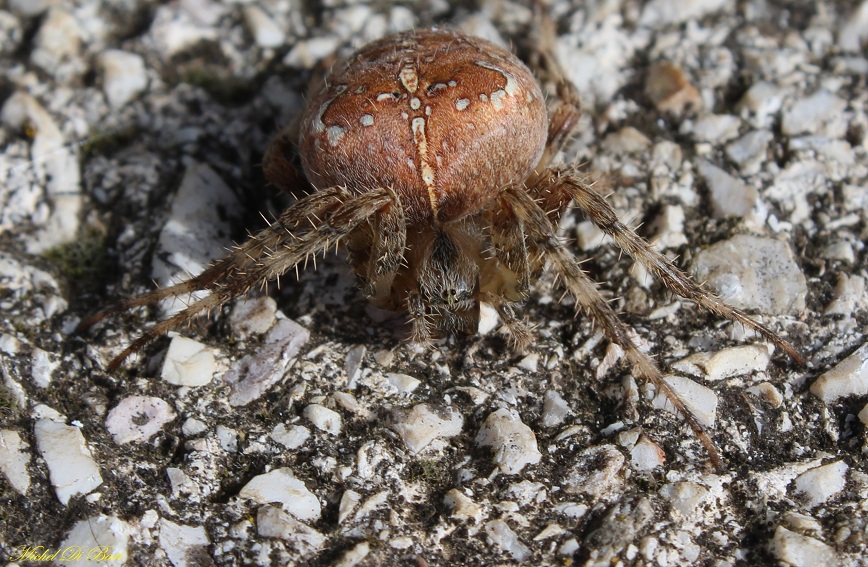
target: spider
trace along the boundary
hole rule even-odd
[[[82,321],[82,330],[117,312],[200,290],[211,293],[149,329],[109,363],[110,372],[154,338],[303,264],[307,258],[343,243],[366,294],[377,307],[409,313],[412,340],[424,342],[433,337],[477,330],[481,301],[496,308],[515,349],[528,345],[532,334],[513,308],[528,296],[531,281],[546,268],[552,271],[576,304],[612,342],[621,347],[635,372],[665,394],[700,438],[718,469],[722,462],[712,441],[667,383],[654,359],[638,348],[630,329],[617,315],[558,235],[559,218],[574,204],[622,249],[670,290],[716,314],[737,321],[774,343],[798,363],[805,363],[800,354],[776,333],[702,288],[621,221],[610,206],[573,166],[552,166],[552,161],[577,127],[581,106],[578,94],[549,51],[541,47],[534,54],[542,76],[556,85],[557,95],[548,114],[545,97],[534,75],[515,55],[487,41],[445,29],[422,29],[390,36],[365,46],[333,67],[307,105],[299,123],[297,141],[293,127],[278,134],[265,155],[264,168],[269,182],[291,193],[307,182],[314,190],[291,205],[274,222],[194,278],[121,302]],[[302,179],[291,165],[296,146],[304,173]]]

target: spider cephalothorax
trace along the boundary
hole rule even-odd
[[[367,46],[334,67],[303,113],[297,145],[306,178],[315,191],[290,206],[276,221],[199,275],[182,283],[135,298],[98,313],[81,324],[85,329],[111,313],[203,289],[211,294],[153,327],[111,362],[110,369],[158,335],[300,265],[307,257],[344,243],[366,294],[380,307],[409,312],[414,340],[477,328],[480,302],[490,303],[498,311],[516,345],[524,346],[531,336],[511,306],[526,297],[532,279],[548,265],[577,304],[626,355],[638,373],[665,393],[691,424],[717,464],[721,463],[712,442],[666,383],[653,359],[638,349],[630,333],[556,234],[557,221],[569,205],[575,205],[619,246],[671,290],[717,314],[744,323],[801,363],[802,357],[778,335],[701,288],[618,219],[612,207],[571,167],[551,167],[550,162],[579,122],[580,106],[576,92],[546,48],[535,53],[544,77],[556,85],[558,95],[548,115],[541,89],[528,68],[509,52],[489,42],[446,30],[418,30],[388,37]],[[299,188],[287,154],[296,145],[288,130],[277,137],[265,157],[265,171],[271,182],[291,193]]]

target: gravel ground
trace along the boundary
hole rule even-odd
[[[510,354],[494,316],[485,315],[479,336],[448,339],[427,350],[400,343],[401,322],[366,305],[341,254],[329,256],[268,293],[241,300],[172,337],[156,341],[111,374],[105,365],[162,313],[143,309],[119,315],[83,337],[72,331],[92,311],[204,266],[286,204],[266,186],[259,164],[269,137],[300,113],[308,81],[323,61],[393,31],[436,24],[454,26],[505,45],[524,45],[532,12],[521,5],[503,1],[402,3],[274,0],[264,2],[7,0],[0,3],[0,309],[0,554],[11,560],[66,556],[68,564],[225,565],[258,564],[363,565],[866,564],[868,496],[868,359],[866,98],[868,3],[755,0],[607,0],[551,3],[557,54],[587,104],[581,133],[562,158],[610,179],[613,206],[687,270],[788,338],[810,361],[800,368],[741,329],[670,295],[614,249],[577,213],[564,219],[563,228],[641,341],[674,376],[669,381],[709,429],[726,462],[715,472],[697,438],[631,370],[543,275],[523,311],[537,327],[534,345],[521,355]]]

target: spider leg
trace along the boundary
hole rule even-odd
[[[727,304],[721,299],[703,288],[621,221],[612,207],[589,185],[582,181],[572,169],[564,167],[551,171],[541,183],[550,185],[549,190],[555,194],[561,193],[569,196],[597,227],[612,238],[616,245],[638,262],[650,273],[673,292],[696,303],[714,314],[736,321],[757,332],[782,350],[799,365],[804,366],[806,362],[803,356],[791,345],[769,328],[755,320],[744,312]]]
[[[198,275],[178,284],[154,291],[120,303],[97,313],[82,322],[76,330],[84,331],[108,316],[136,307],[152,304],[165,298],[200,291],[207,291],[211,294],[195,301],[184,310],[162,321],[147,331],[111,361],[107,369],[112,372],[130,355],[158,336],[179,326],[199,314],[215,309],[232,298],[244,294],[256,285],[275,279],[304,261],[307,257],[327,250],[389,204],[397,200],[389,189],[378,189],[354,197],[344,188],[330,188],[318,192],[299,201],[284,212],[277,220]],[[310,226],[307,219],[320,217],[319,221]]]
[[[376,296],[377,290],[386,290],[390,289],[397,273],[404,262],[404,253],[407,238],[406,221],[400,200],[396,199],[384,208],[372,219],[373,231],[373,240],[371,244],[364,292],[370,297]]]
[[[511,210],[523,222],[530,240],[550,263],[552,269],[575,300],[578,307],[591,317],[595,325],[614,343],[621,347],[639,375],[653,384],[673,405],[686,421],[707,451],[714,466],[718,469],[722,468],[723,462],[714,444],[702,426],[671,387],[666,383],[658,366],[649,355],[641,351],[633,339],[630,330],[611,308],[594,283],[580,268],[576,259],[557,237],[555,229],[544,212],[527,193],[522,186],[510,186],[501,193],[501,205]]]

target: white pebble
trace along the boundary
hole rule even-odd
[[[333,567],[354,567],[362,562],[367,557],[370,552],[370,544],[367,542],[363,542],[358,544],[344,554],[338,561],[333,564]]]
[[[336,51],[342,41],[338,37],[327,36],[308,39],[297,42],[285,57],[282,63],[288,67],[303,68],[309,69],[313,67],[322,60]]]
[[[494,452],[494,461],[504,474],[518,474],[528,464],[537,464],[542,456],[538,449],[536,437],[532,430],[521,421],[519,417],[506,409],[500,409],[488,415],[476,438],[476,445],[486,447],[492,447]]]
[[[349,516],[355,511],[361,501],[362,496],[358,492],[351,490],[345,490],[339,503],[338,514],[338,524],[344,523]]]
[[[826,502],[845,488],[848,465],[842,461],[837,461],[832,463],[811,469],[799,475],[793,482],[796,491],[804,496],[806,507],[812,508]]]
[[[683,481],[664,485],[660,490],[660,494],[669,501],[673,509],[677,511],[683,518],[687,518],[696,511],[696,510],[710,494],[708,489],[694,482],[688,481]]]
[[[79,549],[87,554],[83,557],[71,557],[66,561],[60,560],[57,564],[72,566],[85,564],[102,565],[110,567],[119,567],[127,564],[129,539],[134,530],[130,525],[116,517],[112,516],[99,515],[78,521],[67,534],[60,548],[66,550]]]
[[[347,375],[347,384],[349,388],[353,388],[359,377],[363,360],[367,350],[364,345],[355,345],[348,350],[345,359],[345,371]]]
[[[206,385],[211,382],[216,371],[216,363],[214,352],[207,346],[195,340],[180,336],[174,336],[166,353],[161,370],[161,378],[169,384],[180,386],[189,386],[193,387]]]
[[[866,280],[861,276],[855,274],[851,275],[842,272],[839,275],[833,294],[833,298],[824,311],[824,314],[833,314],[850,316],[855,313],[863,298],[866,287]]]
[[[547,390],[544,395],[541,422],[542,426],[546,428],[551,428],[562,424],[571,411],[568,404],[558,392],[554,390]]]
[[[587,448],[575,457],[576,464],[568,471],[564,478],[564,486],[567,492],[588,495],[595,501],[606,498],[623,489],[624,478],[622,473],[626,460],[622,453],[613,445],[601,445]]]
[[[59,8],[52,8],[44,18],[34,39],[34,47],[30,55],[32,63],[50,74],[55,75],[60,71],[60,66],[65,62],[77,56],[81,48],[81,29],[73,16]]]
[[[738,165],[742,173],[756,173],[767,159],[768,149],[775,136],[768,130],[762,129],[749,132],[727,145],[725,149],[727,157]]]
[[[199,274],[213,261],[223,257],[233,241],[229,238],[232,223],[240,220],[239,216],[243,208],[234,192],[210,166],[193,161],[187,168],[172,202],[168,218],[160,233],[157,246],[152,257],[152,276],[160,286],[166,286]],[[172,315],[186,308],[190,302],[189,295],[165,300],[160,304],[166,315]]]
[[[280,319],[267,333],[262,344],[254,351],[233,363],[222,379],[232,386],[228,402],[233,406],[243,406],[257,399],[282,379],[292,359],[294,359],[310,337],[309,331],[294,321],[287,319]]]
[[[156,397],[136,396],[131,396],[124,399],[108,413],[105,424],[107,429],[113,437],[116,444],[120,445],[131,442],[145,442],[162,429],[164,425],[175,418],[175,413],[166,401]]]
[[[159,544],[174,567],[193,567],[198,564],[196,558],[204,556],[209,557],[207,547],[210,543],[204,526],[190,526],[177,524],[162,517],[159,522]]]
[[[752,386],[747,389],[748,392],[761,398],[773,408],[779,408],[783,403],[783,396],[775,386],[769,382],[762,382],[762,383]]]
[[[14,490],[25,496],[29,488],[31,481],[28,469],[30,461],[29,445],[22,440],[19,433],[14,430],[5,429],[0,431],[0,470]]]
[[[314,425],[318,429],[335,436],[340,434],[342,427],[342,420],[340,414],[320,404],[310,404],[304,408],[303,413],[304,417]]]
[[[770,360],[770,353],[767,345],[745,345],[723,349],[719,351],[710,353],[696,353],[681,360],[672,365],[673,369],[695,376],[704,376],[710,380],[718,380],[735,376],[740,376],[765,370]]]
[[[310,430],[303,426],[295,425],[287,426],[281,423],[276,426],[269,435],[275,441],[283,445],[290,450],[298,449],[310,438],[311,434]]]
[[[262,48],[275,48],[281,46],[285,41],[286,37],[276,18],[272,17],[256,5],[251,4],[243,7],[243,14],[247,25],[257,45]]]
[[[507,523],[501,520],[493,520],[485,524],[485,532],[492,543],[508,554],[515,560],[520,562],[525,560],[530,554],[530,549],[520,541],[517,535],[509,526]]]
[[[680,129],[680,133],[685,134],[690,134],[696,142],[706,142],[721,143],[734,138],[738,135],[741,122],[739,117],[731,115],[725,115],[707,114],[694,121],[688,121],[683,123]]]
[[[499,316],[495,308],[491,304],[484,302],[480,302],[479,311],[479,320],[477,332],[481,335],[486,335],[497,329],[499,322]]]
[[[709,428],[713,427],[716,419],[716,410],[718,402],[718,397],[714,391],[702,385],[687,378],[679,376],[665,376],[664,380],[681,400],[686,407],[702,425]],[[677,412],[669,399],[661,392],[657,392],[652,401],[653,406],[658,409],[665,409],[673,413]]]
[[[866,404],[859,413],[858,416],[863,425],[868,426],[868,404]]]
[[[827,403],[834,402],[841,398],[849,396],[863,396],[868,395],[868,343],[865,343],[853,353],[830,370],[821,375],[810,387],[810,392]]]
[[[864,53],[863,49],[868,37],[868,2],[863,1],[860,6],[851,13],[849,17],[844,19],[838,34],[838,43],[842,50],[860,53]]]
[[[397,410],[393,412],[394,420],[391,428],[398,433],[409,450],[415,454],[420,452],[437,438],[449,438],[460,434],[463,426],[463,418],[457,409],[448,407],[438,411],[433,409],[427,404],[418,404],[409,410]]]
[[[444,496],[443,501],[444,505],[451,510],[451,518],[458,520],[470,520],[477,522],[481,520],[483,516],[483,511],[481,506],[474,502],[466,495],[458,489],[452,488]]]
[[[648,26],[678,23],[692,19],[699,19],[705,15],[719,10],[727,5],[726,0],[651,0],[644,5],[639,20],[641,24]]]
[[[665,205],[649,227],[652,234],[652,239],[656,247],[661,250],[669,248],[676,248],[688,243],[684,232],[685,213],[682,206],[678,205]]]
[[[784,135],[791,136],[802,134],[811,134],[834,138],[843,138],[847,132],[848,122],[846,112],[847,102],[834,94],[825,90],[821,90],[807,97],[797,99],[789,108],[784,110],[781,122],[781,130]]]
[[[77,427],[70,426],[45,418],[38,420],[34,426],[34,431],[39,451],[47,465],[52,484],[61,503],[67,505],[71,497],[81,494],[88,494],[103,483],[99,468],[91,453],[81,432]]]
[[[230,313],[228,322],[235,336],[241,339],[245,339],[252,336],[256,336],[266,333],[274,324],[276,320],[277,306],[275,300],[268,295],[237,299]]]
[[[102,72],[102,78],[103,90],[110,105],[115,108],[121,108],[144,91],[148,84],[148,78],[143,58],[137,54],[118,50],[108,50],[101,53],[97,58],[97,62]]]
[[[638,472],[649,472],[664,465],[666,460],[664,452],[660,446],[655,443],[649,438],[643,435],[630,451],[631,467]]]
[[[34,347],[31,356],[31,376],[34,383],[37,387],[44,388],[49,387],[53,373],[60,365],[56,356],[41,349]]]
[[[700,159],[697,163],[697,169],[704,178],[708,187],[714,218],[723,218],[729,216],[745,217],[749,215],[757,205],[758,199],[758,193],[755,188],[744,183],[718,167],[705,160]]]
[[[321,513],[321,505],[316,496],[306,488],[304,482],[294,476],[293,472],[288,468],[279,468],[269,472],[255,477],[243,487],[239,493],[239,497],[253,500],[261,504],[280,503],[285,511],[300,520],[319,520]]]
[[[421,381],[409,375],[400,373],[386,373],[385,377],[388,382],[402,394],[410,394],[414,391],[421,385]]]
[[[772,553],[781,563],[795,567],[813,567],[825,565],[838,565],[838,558],[834,550],[826,544],[814,538],[795,533],[781,526],[777,526],[771,544]]]
[[[311,555],[321,549],[326,543],[326,536],[296,519],[280,508],[275,506],[265,505],[258,510],[256,519],[257,533],[263,538],[279,538],[291,544],[303,557]]]
[[[796,314],[804,311],[807,292],[806,279],[796,263],[791,248],[787,243],[770,238],[747,235],[737,235],[730,239],[717,243],[698,254],[694,267],[694,273],[697,280],[707,282],[707,286],[733,306],[743,309],[756,309],[764,313],[775,314]]]

